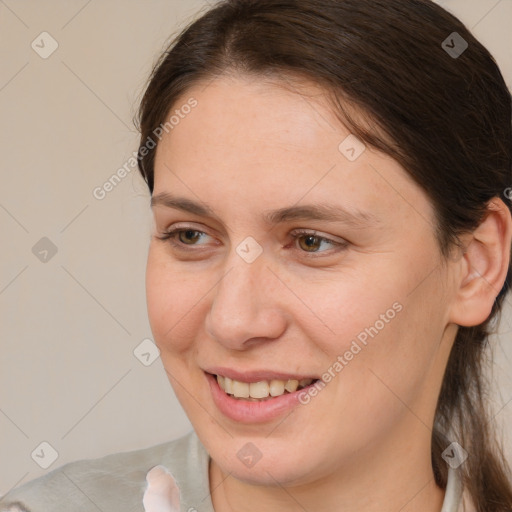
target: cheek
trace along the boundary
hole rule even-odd
[[[184,273],[180,271],[179,265],[173,264],[163,251],[150,245],[146,271],[146,295],[149,320],[156,344],[163,353],[168,352],[179,353],[185,351],[190,347],[197,330],[200,324],[196,320],[202,306],[201,301],[209,289],[204,280],[198,280],[194,273]]]
[[[342,405],[339,420],[342,425],[346,414],[360,422],[371,417],[378,418],[382,426],[403,410],[403,402],[409,404],[416,400],[424,385],[433,376],[429,374],[439,362],[438,348],[442,340],[446,323],[446,298],[442,292],[442,276],[435,271],[413,291],[411,287],[412,273],[408,275],[403,272],[391,272],[388,268],[388,272],[367,281],[365,286],[361,277],[354,277],[354,282],[347,278],[324,290],[331,300],[321,299],[324,305],[319,314],[332,331],[328,337],[315,336],[316,343],[330,358],[324,370],[331,382],[327,385],[335,396],[331,402]],[[379,277],[378,287],[370,285]]]
[[[436,295],[435,277],[431,283],[425,284],[421,294],[402,295],[393,292],[388,298],[393,307],[386,309],[387,303],[376,309],[372,308],[366,317],[366,322],[352,338],[352,346],[343,355],[344,363],[336,387],[337,402],[344,404],[345,412],[359,425],[369,425],[368,420],[374,418],[368,430],[375,430],[370,437],[378,435],[398,421],[399,416],[410,414],[409,407],[424,421],[428,421],[430,412],[426,398],[435,392],[433,385],[436,368],[440,365],[439,348],[445,328],[443,298]],[[357,322],[365,322],[363,313]],[[359,329],[353,324],[353,331]]]
[[[308,337],[321,347],[325,353],[331,354],[331,360],[352,349],[352,354],[346,354],[350,360],[356,353],[363,352],[353,345],[356,341],[362,349],[372,340],[381,338],[399,318],[403,311],[403,302],[405,283],[397,279],[385,279],[381,276],[390,274],[389,269],[385,272],[367,265],[364,273],[360,271],[347,269],[337,274],[327,274],[318,279],[290,283],[290,287],[308,308],[297,309],[293,319],[301,324]]]

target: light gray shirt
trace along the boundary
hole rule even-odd
[[[193,431],[182,438],[140,450],[112,454],[96,459],[75,461],[64,465],[37,479],[16,488],[0,499],[0,512],[144,512],[142,501],[146,486],[146,475],[152,467],[162,465],[168,468],[175,478],[181,493],[181,512],[214,512],[209,489],[209,455]],[[464,494],[464,508],[459,472],[450,468],[442,512],[469,512],[474,510],[466,494]]]

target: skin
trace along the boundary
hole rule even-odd
[[[445,492],[434,484],[430,457],[431,427],[445,367],[458,325],[475,325],[484,320],[505,278],[512,223],[509,212],[500,200],[478,231],[465,237],[466,254],[443,262],[434,232],[434,212],[428,198],[394,159],[368,148],[352,163],[337,148],[350,132],[335,118],[320,89],[311,84],[301,83],[300,94],[271,81],[240,76],[224,76],[189,89],[173,108],[194,97],[199,105],[162,138],[156,151],[154,196],[164,192],[209,205],[216,216],[201,216],[160,205],[153,207],[154,223],[147,265],[147,298],[150,323],[168,377],[195,430],[211,456],[209,477],[215,511],[292,510],[394,511],[440,511]],[[202,368],[215,365],[241,370],[263,369],[321,376],[366,328],[373,325],[397,302],[403,308],[309,403],[295,407],[289,415],[258,425],[236,423],[221,414],[214,404]],[[270,227],[261,221],[262,212],[287,206],[327,202],[373,215],[378,221],[357,227],[341,221],[293,220]],[[309,253],[305,238],[294,240],[290,235],[295,229],[317,230],[319,236],[349,243],[344,249],[318,240]],[[205,233],[196,239],[181,235],[182,250],[157,237],[176,225]],[[236,247],[249,235],[259,243],[264,252],[250,265],[237,254]],[[240,462],[236,452],[249,441],[257,446],[263,457],[251,469]]]

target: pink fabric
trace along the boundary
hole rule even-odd
[[[147,487],[143,497],[143,503],[145,512],[180,512],[180,491],[173,476],[166,467],[161,465],[153,467],[146,475]]]

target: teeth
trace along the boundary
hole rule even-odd
[[[297,390],[299,383],[299,381],[297,380],[288,380],[285,385],[285,390],[287,390],[289,392],[293,392]]]
[[[232,395],[237,398],[245,398],[250,400],[255,399],[268,399],[269,395],[272,397],[282,396],[286,392],[292,393],[298,389],[309,386],[313,381],[313,379],[301,379],[300,381],[295,379],[290,379],[286,381],[276,379],[269,381],[261,381],[253,383],[247,383],[234,380],[218,375],[217,380],[219,385],[227,394]]]
[[[233,382],[231,378],[225,377],[224,390],[227,392],[225,393],[233,394]],[[222,388],[222,385],[221,386]]]
[[[269,393],[269,384],[266,380],[254,383],[250,383],[249,388],[249,393],[252,398],[263,398],[268,397]]]
[[[234,379],[233,382],[232,387],[234,396],[238,398],[247,398],[250,396],[249,393],[250,389],[248,383],[236,381]]]
[[[278,380],[273,380],[270,382],[269,391],[271,396],[275,397],[284,394],[285,389],[285,385],[284,381]]]

